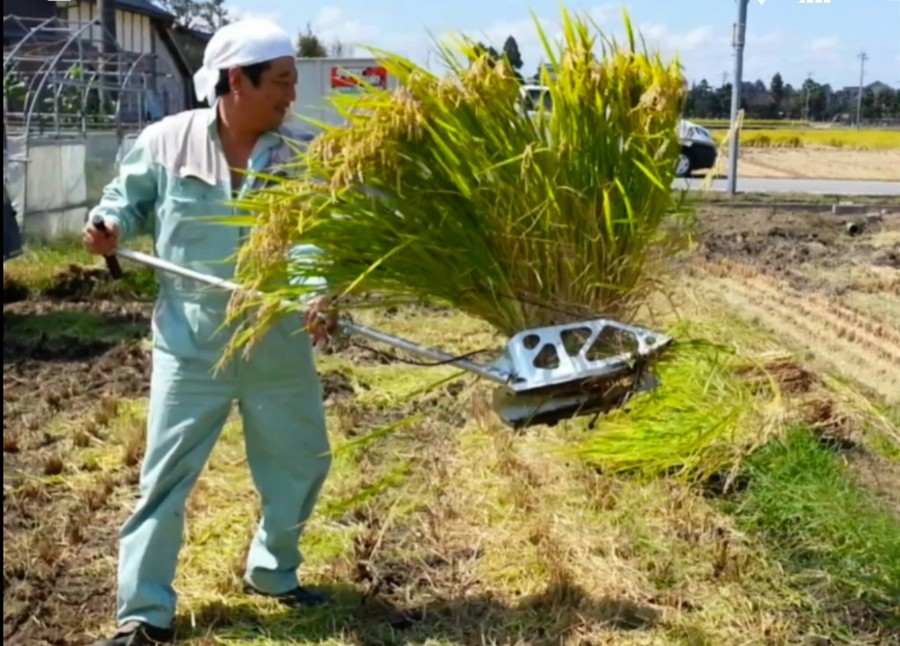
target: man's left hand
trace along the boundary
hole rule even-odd
[[[306,330],[310,334],[314,347],[325,346],[338,327],[338,312],[331,298],[326,296],[321,296],[313,299],[308,303],[304,321]]]

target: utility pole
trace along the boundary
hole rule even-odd
[[[861,122],[861,113],[863,90],[864,69],[865,61],[869,58],[865,52],[861,52],[858,56],[861,62],[859,86],[857,100],[857,111],[856,126],[859,130]]]
[[[731,106],[731,121],[732,134],[729,153],[728,193],[733,196],[736,192],[738,154],[739,150],[739,137],[737,129],[737,119],[741,101],[743,55],[745,40],[747,15],[749,0],[737,0],[738,8],[738,21],[734,27],[733,44],[735,51],[735,62]]]

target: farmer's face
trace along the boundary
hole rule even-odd
[[[297,80],[296,62],[292,56],[273,60],[269,68],[264,71],[257,87],[238,70],[233,87],[237,90],[236,106],[240,111],[245,122],[255,124],[261,132],[277,128],[283,124],[295,99],[295,91]]]

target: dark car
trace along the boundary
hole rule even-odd
[[[680,120],[678,134],[681,145],[681,151],[676,163],[676,177],[687,177],[697,170],[710,169],[714,167],[717,159],[717,149],[715,141],[707,129],[689,121]],[[552,100],[547,87],[535,84],[525,84],[520,91],[522,108],[529,114],[537,114],[541,106],[545,112],[552,110]]]
[[[689,121],[682,120],[679,125],[679,138],[681,145],[681,150],[676,165],[676,176],[681,177],[689,177],[694,171],[710,169],[715,166],[717,158],[717,149],[715,141],[707,129]]]

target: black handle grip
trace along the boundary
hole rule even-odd
[[[112,277],[117,280],[121,278],[124,275],[117,257],[118,256],[112,255],[104,256],[105,261]],[[104,219],[99,215],[95,215],[92,219],[92,225],[99,231],[104,232],[108,232]]]

